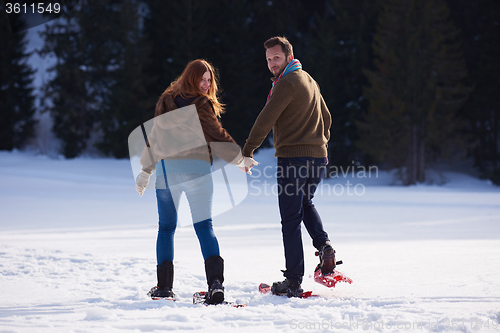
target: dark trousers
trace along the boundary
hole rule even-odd
[[[278,158],[278,168],[277,172],[278,190],[278,198],[281,217],[282,231],[286,265],[286,270],[283,275],[291,280],[297,281],[301,284],[304,273],[304,257],[302,240],[301,235],[301,222],[304,222],[305,227],[312,239],[314,247],[318,249],[322,244],[328,240],[328,235],[324,230],[322,221],[312,201],[315,192],[321,180],[324,176],[326,165],[326,158],[298,157],[292,158]]]

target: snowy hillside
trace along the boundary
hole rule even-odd
[[[353,285],[339,284],[333,290],[314,283],[311,275],[317,262],[309,236],[304,234],[307,272],[302,286],[321,297],[301,300],[259,294],[257,288],[260,282],[270,283],[281,279],[284,262],[277,200],[272,189],[274,179],[269,171],[275,163],[271,151],[262,149],[256,157],[260,164],[248,179],[248,195],[237,207],[215,217],[214,223],[226,269],[226,298],[248,304],[246,308],[208,307],[192,304],[192,293],[206,288],[202,255],[193,229],[189,222],[178,228],[175,240],[175,269],[174,290],[179,297],[179,302],[151,301],[145,294],[155,283],[156,200],[153,189],[148,189],[142,198],[136,193],[129,160],[93,159],[55,160],[29,154],[0,152],[0,287],[0,332],[155,332],[175,330],[209,332],[357,332],[499,332],[500,313],[500,188],[462,174],[445,173],[448,183],[443,186],[390,187],[391,179],[387,173],[375,173],[363,178],[348,176],[325,180],[315,202],[343,265],[338,269],[354,280]]]

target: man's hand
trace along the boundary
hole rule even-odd
[[[136,191],[142,196],[145,190],[149,183],[150,178],[152,174],[152,172],[149,173],[143,170],[142,169],[136,180]]]
[[[240,170],[250,175],[253,173],[249,170],[253,167],[257,165],[259,163],[252,158],[250,157],[243,157],[237,164]]]

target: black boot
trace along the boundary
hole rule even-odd
[[[206,275],[208,286],[208,292],[206,296],[206,302],[210,304],[218,304],[224,302],[224,287],[221,285],[224,281],[224,261],[219,255],[215,255],[210,257],[205,260],[205,267]]]
[[[336,266],[335,251],[331,245],[330,241],[326,241],[319,249],[318,254],[319,255],[320,263],[316,269],[320,268],[323,275],[327,275],[332,274]]]
[[[271,288],[272,293],[276,295],[292,297],[301,297],[303,293],[303,289],[301,288],[301,284],[297,281],[295,281],[291,280],[287,278],[283,281],[278,282],[274,282]]]
[[[150,296],[153,298],[164,298],[171,299],[175,300],[175,295],[173,291],[172,292],[173,283],[174,269],[172,261],[166,261],[161,265],[157,265],[157,279],[158,283],[157,286],[153,288],[150,292]]]

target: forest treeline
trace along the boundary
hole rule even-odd
[[[181,72],[189,60],[203,57],[218,69],[222,89],[221,98],[227,110],[222,119],[223,125],[239,144],[243,145],[256,117],[264,105],[271,83],[262,43],[271,36],[284,35],[293,43],[295,56],[318,83],[333,118],[329,148],[329,162],[333,166],[376,165],[388,169],[397,169],[404,185],[425,182],[427,170],[442,161],[472,160],[482,176],[500,184],[500,33],[500,2],[488,0],[321,0],[258,1],[242,0],[198,1],[150,0],[81,0],[79,6],[46,26],[42,34],[45,41],[39,55],[56,57],[57,61],[50,71],[50,78],[42,90],[42,112],[49,112],[54,121],[53,132],[61,141],[61,153],[68,158],[77,157],[93,143],[104,155],[123,158],[128,156],[127,138],[132,130],[152,117],[157,98]],[[2,19],[0,26],[0,150],[20,149],[33,134],[36,123],[32,82],[36,70],[26,65],[26,32],[10,33],[6,26],[23,23]]]

